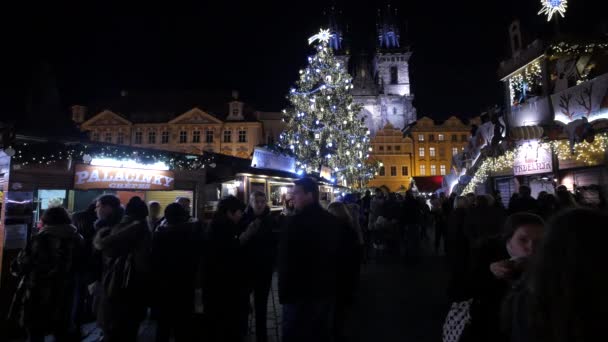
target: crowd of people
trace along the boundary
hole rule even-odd
[[[162,211],[159,202],[147,203],[135,196],[123,207],[115,195],[104,195],[96,199],[87,210],[70,215],[63,207],[48,208],[41,217],[42,226],[12,264],[12,273],[22,279],[10,312],[24,325],[30,341],[41,341],[51,333],[59,341],[81,339],[79,326],[94,319],[103,331],[103,341],[136,341],[141,322],[147,317],[157,322],[156,341],[196,341],[202,336],[211,341],[243,341],[250,329],[250,314],[255,318],[256,341],[267,341],[267,305],[274,272],[278,275],[278,292],[282,310],[281,328],[283,341],[345,341],[345,323],[355,301],[362,262],[389,254],[408,264],[419,260],[424,240],[438,256],[445,254],[450,276],[447,295],[453,304],[444,327],[444,341],[588,341],[601,332],[601,317],[608,317],[606,297],[602,294],[608,283],[607,277],[596,269],[607,259],[600,246],[608,236],[603,226],[607,216],[598,210],[583,208],[566,188],[558,187],[555,194],[541,193],[534,199],[528,186],[522,186],[506,208],[497,195],[436,196],[421,197],[408,190],[404,196],[381,192],[347,195],[325,207],[320,200],[318,184],[308,177],[295,181],[293,191],[285,195],[283,212],[273,216],[264,192],[251,192],[247,205],[232,195],[220,200],[213,219],[206,224],[191,216],[189,198],[179,198]],[[206,325],[198,325],[194,318],[199,288]]]
[[[250,194],[248,205],[233,196],[220,199],[213,219],[205,224],[190,215],[190,199],[179,198],[162,212],[159,202],[145,203],[140,197],[132,197],[123,208],[118,197],[107,194],[96,199],[87,210],[70,215],[63,207],[48,208],[41,217],[41,227],[12,264],[11,272],[21,279],[10,313],[25,328],[29,341],[43,341],[46,335],[53,335],[59,341],[76,341],[82,339],[80,326],[94,320],[103,332],[103,341],[136,341],[141,324],[146,317],[156,321],[156,341],[191,341],[203,338],[210,341],[243,341],[252,327],[248,326],[250,313],[255,317],[255,332],[257,342],[267,341],[267,305],[274,271],[278,273],[279,296],[283,311],[282,328],[283,341],[340,341],[346,315],[352,303],[358,282],[362,243],[360,231],[351,214],[352,208],[343,203],[332,203],[328,211],[320,206],[318,186],[313,179],[298,180],[280,215],[272,215],[265,194],[257,191]],[[201,289],[205,323],[203,328],[194,321],[197,289]]]

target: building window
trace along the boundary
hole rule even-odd
[[[433,134],[429,134],[429,142],[433,142],[434,140],[434,135]]]
[[[420,174],[421,176],[425,176],[426,174],[426,169],[425,165],[420,165]]]
[[[422,147],[420,147],[419,150],[419,157],[424,157],[425,155],[425,149]]]
[[[424,142],[424,134],[418,134],[418,141],[422,142],[423,140]]]
[[[445,148],[441,147],[439,149],[439,157],[441,158],[445,158]]]
[[[453,134],[451,136],[451,141],[453,142],[457,142],[457,135]]]
[[[148,133],[148,144],[155,144],[156,142],[156,132],[152,131],[151,131],[149,132]]]
[[[458,149],[457,147],[453,147],[452,150],[452,156],[454,156],[458,154]]]
[[[434,158],[436,156],[435,149],[434,147],[430,147],[429,150],[429,154],[431,158]]]
[[[438,141],[444,141],[445,139],[445,135],[443,134],[438,134]]]
[[[194,130],[192,133],[192,142],[195,143],[200,143],[201,139],[201,132],[198,130]]]
[[[379,175],[381,176],[385,176],[385,167],[383,166],[381,166],[379,171]]]
[[[392,146],[390,145],[387,146],[387,151],[392,151]]]
[[[446,166],[444,165],[440,165],[440,175],[446,175]]]
[[[464,152],[464,147],[461,147],[461,151]]]
[[[112,143],[112,134],[111,132],[107,132],[105,133],[104,142],[108,143]]]
[[[401,146],[400,145],[396,145],[395,148],[396,151],[400,151],[401,150]]]
[[[95,132],[92,134],[92,138],[90,138],[94,141],[99,141],[99,133]]]
[[[391,166],[391,176],[393,177],[397,176],[397,170],[396,166]]]
[[[180,131],[179,138],[179,142],[182,143],[187,143],[187,132],[185,131]]]
[[[384,151],[384,146],[382,145],[379,146],[379,151]]]
[[[124,144],[124,133],[120,132],[119,132],[117,136],[117,144]]]
[[[408,176],[408,167],[406,166],[402,166],[402,176]]]
[[[231,141],[231,131],[229,130],[225,130],[223,136],[224,137],[223,139],[224,143],[230,143]]]
[[[143,133],[141,132],[136,132],[135,135],[135,144],[142,144],[143,138]]]
[[[239,143],[243,143],[247,142],[247,131],[243,130],[239,130]]]
[[[168,144],[169,142],[169,132],[167,131],[163,131],[161,135],[161,144]]]
[[[232,115],[235,116],[239,116],[239,108],[235,106],[236,107],[233,107],[232,111]]]
[[[390,69],[390,83],[393,84],[398,84],[398,69],[396,66],[392,66]]]
[[[206,143],[213,143],[213,137],[214,135],[212,130],[207,130],[206,133]]]
[[[393,115],[397,115],[397,108],[395,107],[393,107]]]
[[[462,135],[461,136],[461,141],[463,142],[467,142],[467,136],[468,135],[464,134]]]
[[[436,165],[431,165],[430,168],[430,174],[434,176],[435,174],[436,176]]]

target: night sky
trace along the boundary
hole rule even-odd
[[[57,85],[60,107],[66,111],[70,104],[91,102],[109,94],[118,94],[121,89],[185,89],[240,90],[241,98],[262,110],[281,110],[285,105],[285,96],[311,51],[305,40],[326,22],[322,11],[333,3],[343,12],[342,21],[350,27],[351,52],[373,51],[377,8],[386,1],[368,1],[353,7],[354,1],[312,1],[199,1],[193,4],[179,4],[173,1],[145,2],[138,6],[106,2],[77,2],[16,10],[9,17],[9,38],[4,43],[10,61],[3,64],[9,76],[2,79],[10,100],[4,107],[10,117],[24,117],[28,93],[41,84],[39,68],[42,62],[48,64]],[[508,55],[507,26],[515,18],[519,18],[531,36],[536,32],[551,31],[554,27],[536,14],[540,8],[540,0],[422,1],[391,1],[408,27],[402,30],[402,42],[410,45],[414,54],[410,62],[411,83],[419,116],[425,115],[441,119],[449,115],[474,116],[489,105],[502,103],[501,90],[496,74],[499,61]],[[566,20],[562,21],[563,30],[601,32],[608,10],[604,0],[571,0]]]

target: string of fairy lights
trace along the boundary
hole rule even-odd
[[[21,166],[36,165],[40,165],[45,166],[64,161],[81,162],[89,162],[93,158],[109,158],[119,160],[134,160],[142,164],[152,164],[161,162],[167,165],[170,169],[177,170],[196,170],[204,168],[214,162],[214,155],[206,153],[202,155],[193,155],[170,152],[158,151],[151,151],[120,146],[109,146],[94,144],[74,144],[28,143],[17,143],[14,147],[15,153],[12,159],[13,163]]]
[[[586,165],[597,165],[602,161],[603,155],[608,148],[608,134],[596,135],[594,141],[590,143],[586,141],[575,143],[574,148],[574,153],[571,153],[569,142],[564,140],[559,140],[539,143],[538,148],[551,149],[560,161],[575,161],[584,163]],[[515,158],[523,146],[507,151],[502,155],[495,157],[487,157],[479,167],[470,181],[462,191],[461,194],[474,193],[477,186],[484,183],[492,173],[503,172],[513,167]]]

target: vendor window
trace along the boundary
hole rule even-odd
[[[201,132],[197,130],[194,130],[192,134],[192,142],[195,143],[200,143],[201,134],[200,134]]]
[[[180,131],[179,136],[179,142],[182,143],[186,143],[187,141],[187,132],[185,131]]]
[[[148,132],[148,144],[156,144],[156,132],[152,131]]]
[[[240,143],[244,143],[247,142],[247,131],[243,130],[239,130],[239,141]]]
[[[213,143],[213,131],[211,130],[207,130],[206,133],[206,143]]]
[[[143,140],[143,133],[141,132],[136,132],[135,135],[135,144],[142,144]]]

